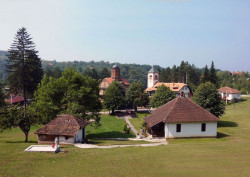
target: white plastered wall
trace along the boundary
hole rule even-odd
[[[197,137],[216,137],[217,135],[217,122],[201,122],[197,123],[179,123],[177,124],[181,124],[181,132],[176,132],[176,124],[178,123],[166,123],[165,126],[165,138],[172,138]],[[201,131],[201,125],[202,123],[206,123],[206,131],[204,132]]]

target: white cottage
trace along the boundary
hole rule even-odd
[[[59,142],[59,144],[67,144],[82,143],[85,141],[86,137],[86,133],[85,129],[89,122],[84,120],[80,118],[75,117],[74,115],[66,114],[64,114],[60,115],[51,121],[47,124],[43,126],[34,133],[37,134],[38,138],[38,143],[41,144],[46,144],[53,143],[56,137],[58,138]]]
[[[241,92],[237,90],[226,86],[227,87],[222,87],[219,89],[218,90],[219,94],[221,94],[222,99],[226,100],[226,99],[230,101],[235,98],[236,99],[240,99],[241,97]]]
[[[197,137],[217,137],[217,123],[220,119],[218,118],[188,98],[179,97],[154,110],[152,114],[144,119],[147,124],[147,128],[148,132],[154,136],[169,138],[174,138]]]

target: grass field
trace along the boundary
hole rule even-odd
[[[132,134],[132,132],[129,133],[131,134],[125,134],[123,133],[124,125],[125,121],[122,119],[118,119],[114,116],[106,115],[101,115],[101,126],[97,128],[89,126],[87,126],[86,130],[87,138],[99,137],[106,138],[131,138],[136,136]]]
[[[37,142],[36,138],[32,133],[39,127],[33,127],[29,138],[31,142],[23,144],[24,136],[19,129],[13,129],[0,134],[0,176],[193,176],[250,176],[250,100],[247,101],[236,104],[235,109],[233,105],[226,107],[226,113],[221,119],[218,130],[219,138],[187,139],[183,139],[171,140],[167,146],[149,147],[134,147],[107,149],[80,149],[73,146],[64,146],[63,148],[67,153],[52,154],[48,153],[24,153],[23,150],[29,146]],[[109,133],[110,132],[107,127],[102,129]]]

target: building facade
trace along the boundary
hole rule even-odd
[[[147,129],[148,133],[155,137],[176,138],[201,137],[217,137],[217,123],[220,119],[218,118],[188,98],[179,97],[154,110],[152,114],[144,119],[147,124]]]
[[[159,82],[159,72],[154,69],[156,68],[152,67],[148,73],[147,82],[147,88],[145,91],[149,94],[150,98],[161,85],[165,85],[167,87],[172,91],[175,93],[176,97],[182,96],[183,97],[192,97],[193,94],[191,89],[187,84],[183,83],[169,83]]]
[[[231,101],[233,99],[240,99],[241,97],[241,92],[237,90],[226,86],[227,87],[222,87],[219,89],[218,90],[219,94],[221,95],[222,99]]]
[[[111,77],[106,78],[105,77],[102,81],[99,86],[100,88],[100,95],[104,95],[106,90],[112,82],[116,81],[122,84],[127,90],[130,85],[130,83],[125,79],[120,77],[120,68],[116,65],[114,65],[111,69]]]

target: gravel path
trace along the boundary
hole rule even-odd
[[[75,144],[76,147],[81,148],[89,149],[90,148],[109,148],[124,147],[134,147],[132,146],[137,147],[150,147],[163,145],[167,145],[169,143],[165,142],[160,143],[146,144],[142,144],[126,145],[113,145],[101,146],[90,144]]]
[[[135,135],[137,135],[138,132],[135,128],[131,123],[129,120],[129,118],[133,118],[131,116],[127,115],[125,116],[124,117],[124,118],[126,122],[129,126],[131,130],[132,130]]]

